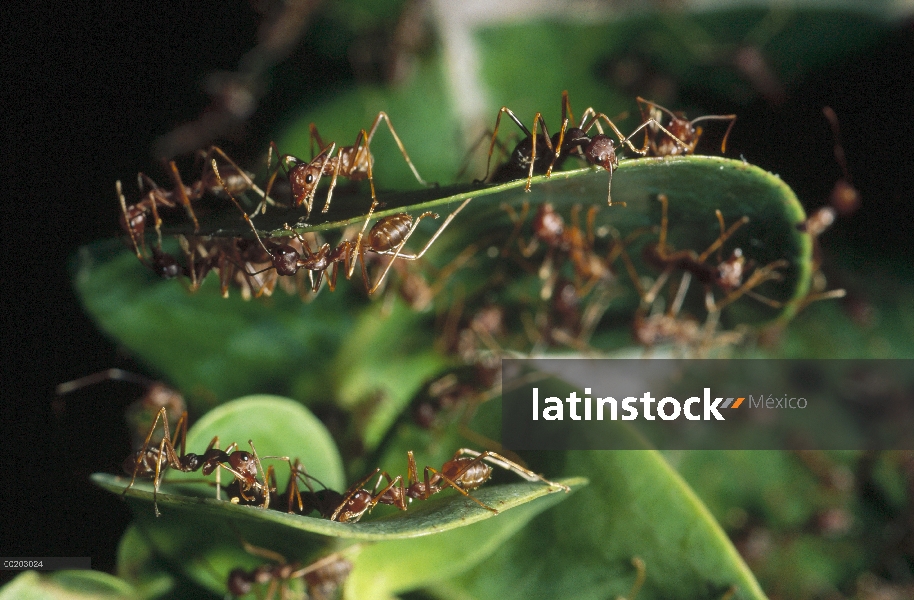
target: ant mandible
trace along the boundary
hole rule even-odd
[[[386,123],[401,153],[416,179],[421,185],[429,187],[428,183],[420,176],[393,127],[388,115],[380,111],[369,130],[361,129],[354,145],[337,147],[335,142],[325,146],[313,122],[309,126],[312,156],[315,140],[321,152],[308,163],[290,154],[280,154],[275,144],[271,142],[268,163],[272,162],[271,155],[274,150],[278,156],[278,166],[273,171],[267,186],[268,195],[280,168],[287,168],[288,163],[293,163],[288,175],[295,207],[306,205],[306,218],[310,215],[318,183],[323,175],[333,176],[322,212],[326,213],[329,209],[333,191],[340,175],[353,181],[369,180],[373,200],[376,199],[372,168],[374,160],[369,147],[379,125],[382,120]]]

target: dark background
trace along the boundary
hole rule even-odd
[[[4,263],[3,442],[3,457],[2,556],[92,556],[93,568],[113,571],[117,541],[131,518],[126,504],[89,484],[88,476],[95,471],[117,472],[131,447],[122,411],[143,389],[109,382],[69,396],[60,414],[53,413],[54,385],[113,366],[143,372],[84,316],[69,283],[67,260],[80,245],[119,234],[114,181],[122,178],[129,187],[139,170],[162,182],[165,175],[151,151],[155,138],[200,115],[210,103],[202,84],[207,72],[235,69],[241,55],[255,44],[259,15],[244,2],[230,4],[209,0],[170,6],[154,3],[111,6],[94,3],[18,6],[19,13],[3,19],[12,31],[4,34],[4,68],[9,79],[2,92],[12,130],[5,138],[3,225]],[[776,108],[762,101],[741,109],[730,142],[731,152],[780,175],[812,209],[824,203],[840,171],[832,158],[832,137],[820,108],[830,104],[840,117],[850,168],[864,206],[850,222],[840,223],[829,235],[861,253],[865,264],[887,262],[901,255],[911,257],[912,203],[911,147],[914,142],[914,28],[909,21],[867,50],[814,73],[788,91],[787,101]],[[346,60],[314,60],[307,34],[282,69],[301,69],[299,80],[277,79],[245,127],[219,143],[242,162],[259,155],[283,114],[355,78]],[[711,102],[710,109],[734,110]],[[1,573],[4,582],[14,573]]]

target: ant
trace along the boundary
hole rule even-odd
[[[125,489],[124,494],[133,486],[138,476],[152,477],[154,484],[154,508],[156,516],[160,516],[156,500],[164,469],[170,467],[183,472],[195,472],[201,469],[204,476],[217,472],[216,496],[219,500],[221,488],[218,483],[218,468],[220,467],[230,472],[240,484],[242,497],[248,498],[245,493],[251,491],[264,494],[264,507],[269,507],[269,489],[258,481],[257,476],[263,469],[252,442],[249,442],[253,453],[237,450],[237,443],[233,443],[223,451],[217,447],[219,440],[217,436],[212,439],[202,455],[186,452],[187,412],[183,412],[175,428],[175,436],[170,438],[166,408],[162,407],[156,416],[143,444],[139,450],[125,460],[124,467],[125,472],[132,473],[131,481]],[[161,418],[163,423],[164,435],[158,447],[149,443]],[[266,481],[273,470],[272,465],[263,479]],[[181,451],[177,453],[176,442]],[[289,459],[285,457],[267,457]]]
[[[317,273],[317,281],[313,288],[316,292],[323,273],[333,265],[333,272],[329,280],[331,291],[335,289],[338,268],[341,263],[345,269],[347,280],[354,274],[356,258],[361,261],[363,280],[370,296],[378,289],[397,258],[408,260],[419,260],[454,218],[473,198],[468,198],[445,219],[419,253],[404,253],[403,247],[425,217],[439,218],[435,212],[425,212],[415,218],[406,213],[399,213],[382,218],[364,235],[378,202],[375,198],[355,243],[350,240],[343,240],[335,249],[326,243],[313,253],[307,242],[298,233],[293,231],[296,238],[302,245],[301,252],[287,243],[265,242],[261,239],[251,219],[231,193],[227,194],[242,213],[260,245],[270,258],[272,265],[262,270],[275,269],[280,276],[293,276],[302,268]],[[393,256],[376,281],[373,286],[368,276],[365,258],[366,251]],[[219,179],[218,168],[214,160],[213,169]]]
[[[562,97],[562,127],[555,136],[550,137],[541,113],[535,114],[532,134],[510,109],[504,106],[499,109],[488,155],[487,170],[483,182],[488,176],[492,155],[502,114],[506,114],[517,124],[527,137],[516,146],[509,159],[495,175],[511,178],[520,171],[527,171],[527,182],[524,190],[529,193],[534,173],[543,172],[550,178],[553,169],[561,159],[575,152],[586,160],[589,165],[601,167],[609,172],[608,206],[612,206],[611,185],[613,171],[619,164],[614,141],[604,133],[600,121],[605,121],[619,139],[620,147],[627,146],[632,151],[642,156],[648,151],[647,145],[638,150],[629,140],[642,129],[649,126],[657,127],[682,146],[687,146],[653,118],[647,119],[628,136],[624,135],[609,117],[590,108],[585,111],[578,127],[568,127],[573,121],[568,93],[564,91]],[[594,126],[599,133],[591,137],[587,134]],[[537,162],[537,151],[546,154]],[[543,134],[537,134],[537,125],[542,126]],[[552,156],[548,167],[544,171],[545,161]]]
[[[158,236],[158,245],[151,250],[152,256],[151,260],[146,259],[140,249],[141,244],[145,248],[145,241],[143,237],[146,219],[144,209],[141,205],[146,201],[127,207],[121,183],[118,179],[116,185],[116,190],[122,211],[122,224],[129,236],[137,257],[140,262],[152,270],[155,274],[164,279],[172,279],[181,274],[182,268],[175,257],[161,249],[162,244],[160,227],[161,221],[158,215],[154,199],[151,204]]]
[[[831,226],[838,215],[848,215],[859,209],[860,199],[859,191],[852,185],[844,150],[841,144],[839,122],[834,110],[827,106],[823,108],[823,113],[831,126],[834,138],[834,155],[844,175],[835,184],[829,197],[829,205],[822,207],[812,214],[803,222],[797,225],[798,230],[809,233],[816,242],[815,253],[820,253],[817,240],[818,236]]]
[[[148,211],[152,213],[155,227],[161,241],[160,227],[162,222],[159,216],[157,205],[173,208],[179,204],[183,205],[194,226],[194,232],[199,231],[199,223],[191,205],[192,201],[202,198],[207,193],[219,195],[222,189],[213,178],[213,173],[205,167],[200,179],[186,187],[175,162],[169,160],[169,170],[174,187],[171,191],[163,190],[149,177],[143,173],[138,173],[138,184],[141,191],[147,186],[151,188],[145,195],[141,201],[128,207],[122,207],[124,211],[122,225],[135,240],[135,231],[142,235]],[[203,156],[203,164],[207,166],[212,157],[218,156],[225,160],[229,166],[222,169],[226,172],[226,181],[230,184],[228,188],[236,193],[252,189],[265,198],[268,197],[254,183],[246,172],[242,169],[219,147],[213,145]]]
[[[823,113],[832,128],[834,139],[834,155],[836,160],[841,168],[843,175],[836,183],[831,193],[829,202],[833,209],[842,216],[851,214],[859,208],[860,202],[860,193],[852,184],[844,150],[841,141],[839,122],[836,114],[830,106],[823,107]]]
[[[309,163],[289,154],[280,155],[275,143],[271,143],[268,163],[272,162],[271,155],[274,150],[278,156],[278,166],[272,172],[267,188],[268,195],[280,168],[286,169],[289,162],[293,163],[287,174],[293,197],[293,206],[297,207],[304,204],[306,208],[306,219],[310,215],[318,183],[323,175],[333,176],[322,212],[326,213],[329,209],[334,189],[339,175],[354,181],[369,180],[373,201],[376,197],[372,169],[374,158],[370,152],[369,146],[381,121],[386,123],[401,153],[416,179],[423,186],[430,187],[419,174],[408,155],[387,114],[383,112],[379,112],[368,132],[364,129],[360,130],[354,145],[337,147],[335,142],[325,146],[314,124],[309,126],[312,157],[315,140],[321,150]]]
[[[289,583],[297,579],[303,579],[308,591],[308,597],[317,600],[331,598],[348,577],[353,567],[352,563],[339,552],[331,554],[303,567],[300,563],[287,563],[284,557],[279,554],[263,548],[257,547],[242,540],[243,548],[250,554],[275,561],[274,565],[263,565],[250,571],[239,568],[233,569],[229,574],[226,587],[232,596],[243,596],[251,592],[254,585],[269,583],[263,598],[267,600],[274,598],[278,589],[281,598],[286,598]]]
[[[658,200],[662,205],[661,227],[658,242],[646,245],[642,253],[646,263],[664,271],[651,289],[642,295],[643,302],[651,304],[665,281],[674,270],[681,270],[694,277],[706,287],[706,305],[708,312],[716,312],[746,294],[750,295],[774,307],[773,302],[753,292],[753,288],[766,281],[780,279],[778,268],[787,266],[787,260],[777,260],[763,267],[755,269],[750,277],[744,282],[745,260],[740,249],[735,249],[728,259],[722,260],[720,256],[720,248],[739,228],[749,222],[748,217],[743,217],[727,228],[720,210],[715,210],[721,232],[717,239],[703,252],[699,254],[692,250],[675,251],[666,244],[668,224],[668,197],[659,193]],[[714,285],[728,294],[721,302],[715,303],[710,289]],[[705,262],[710,255],[718,251],[718,265],[713,265]]]
[[[406,510],[406,504],[414,499],[426,500],[447,487],[452,487],[465,496],[471,499],[483,508],[498,515],[498,510],[485,504],[468,493],[484,484],[491,476],[493,472],[491,464],[512,471],[529,481],[539,481],[568,492],[570,488],[562,484],[552,482],[539,475],[500,455],[490,451],[479,452],[464,448],[458,450],[450,460],[444,463],[440,470],[425,466],[423,480],[419,480],[417,466],[412,451],[408,451],[408,483],[404,489],[401,476],[392,479],[386,472],[381,472],[375,490],[379,487],[382,480],[386,478],[388,482],[387,486],[377,493],[367,491],[361,487],[380,470],[377,470],[347,492],[343,502],[331,516],[331,520],[341,520],[349,515],[346,512],[349,503],[357,498],[361,500],[359,508],[364,504],[365,508],[356,518],[379,503],[395,505],[402,510]]]
[[[646,131],[646,144],[653,156],[670,156],[693,153],[703,132],[701,127],[694,127],[697,122],[713,120],[729,121],[729,125],[725,133],[721,146],[721,152],[725,153],[727,140],[737,118],[736,114],[726,115],[707,115],[688,121],[682,113],[675,113],[652,101],[647,100],[639,96],[637,100],[645,123],[654,122]],[[659,122],[662,118],[664,112],[671,117],[666,130],[659,126]],[[659,138],[661,129],[668,136]]]
[[[521,245],[521,252],[526,257],[531,256],[541,241],[550,249],[540,274],[545,279],[553,258],[553,253],[557,251],[566,254],[574,269],[576,278],[575,286],[581,297],[585,296],[595,284],[609,274],[609,267],[594,251],[595,234],[594,225],[598,207],[588,208],[586,234],[581,228],[579,222],[580,205],[573,205],[570,225],[566,222],[550,203],[544,203],[539,206],[531,224],[534,238],[525,246]],[[521,213],[518,217],[510,206],[502,206],[516,222],[516,230],[525,219],[530,205],[525,202]],[[552,297],[552,284],[542,291],[541,295],[544,300]]]

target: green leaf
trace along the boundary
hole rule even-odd
[[[445,494],[411,506],[409,510],[358,523],[340,523],[215,500],[211,486],[188,487],[184,480],[199,478],[199,474],[168,472],[167,482],[163,483],[156,502],[163,516],[156,518],[152,509],[153,493],[151,481],[138,481],[125,495],[136,511],[136,529],[123,556],[122,569],[138,572],[153,557],[162,557],[203,586],[223,591],[228,571],[251,560],[242,550],[239,538],[280,552],[290,560],[305,560],[335,539],[360,541],[379,540],[388,541],[440,533],[489,519],[496,515],[458,494]],[[259,455],[284,455],[301,458],[309,472],[335,490],[345,489],[341,463],[332,441],[323,426],[302,406],[290,400],[259,395],[234,401],[212,410],[188,431],[188,447],[198,452],[217,434],[221,441],[254,439]],[[550,495],[557,490],[542,484],[524,483],[486,487],[472,494],[482,502],[505,512],[548,495],[550,500],[537,502],[538,510],[506,519],[515,525],[562,498],[566,494]],[[92,478],[100,487],[122,495],[130,479],[98,472]],[[284,473],[279,466],[280,488],[284,488]],[[571,479],[569,485],[583,485],[583,480]]]
[[[0,600],[58,600],[62,599],[83,600],[96,600],[133,599],[138,597],[135,589],[123,580],[104,572],[89,570],[65,570],[47,574],[34,571],[25,571],[0,589]]]
[[[294,531],[323,536],[359,540],[385,540],[418,537],[446,531],[497,516],[458,494],[436,497],[413,507],[408,510],[357,523],[339,523],[320,518],[300,516],[279,511],[239,505],[209,497],[177,494],[169,491],[169,486],[163,484],[157,496],[162,517],[148,521],[170,529],[169,520],[185,518],[189,521],[198,520],[198,526],[204,519],[214,523],[221,520],[232,521],[241,526],[259,525],[266,530],[288,533]],[[547,485],[532,483],[520,483],[487,487],[473,492],[472,496],[502,512],[561,490]],[[146,514],[152,516],[153,491],[151,482],[138,482],[123,494],[130,479],[97,472],[91,477],[97,485],[113,493],[122,494],[136,507],[140,521],[146,520]],[[585,485],[586,479],[573,478],[556,482],[567,485]]]
[[[567,498],[566,494],[552,493],[539,501],[529,503],[490,519],[436,535],[421,538],[384,541],[366,548],[360,556],[347,584],[345,597],[353,599],[384,598],[396,593],[407,591],[464,571],[483,560],[500,547],[503,541],[522,528],[539,513]],[[507,508],[513,502],[507,497],[533,486],[549,490],[542,485],[525,483],[487,487],[474,492],[474,496],[492,506]],[[584,478],[571,478],[559,481],[574,489],[586,483]],[[504,505],[490,503],[499,496],[504,497]],[[492,515],[481,515],[474,507],[467,506],[482,519]]]
[[[110,244],[82,250],[75,283],[87,310],[104,329],[168,376],[175,384],[213,402],[232,394],[268,391],[292,394],[306,402],[343,400],[352,406],[354,388],[365,391],[361,373],[379,372],[379,355],[398,351],[406,340],[417,339],[408,349],[417,366],[410,387],[442,364],[419,333],[430,324],[428,315],[400,315],[386,327],[372,326],[370,311],[359,326],[350,316],[365,301],[356,299],[354,282],[333,294],[325,291],[309,304],[277,292],[271,299],[245,302],[236,295],[222,300],[213,275],[196,295],[189,295],[175,282],[159,281],[126,252],[113,253]],[[605,207],[608,176],[603,170],[581,169],[534,178],[532,193],[523,193],[523,180],[447,195],[455,190],[424,191],[385,197],[388,207],[379,216],[409,208],[412,213],[433,208],[444,212],[466,198],[475,197],[426,256],[432,264],[443,265],[476,240],[506,238],[512,225],[501,204],[552,202],[566,216],[575,204],[599,206],[595,227],[615,227],[621,234],[660,222],[659,192],[670,197],[669,243],[676,249],[705,249],[720,234],[714,211],[720,208],[728,225],[746,215],[751,221],[734,235],[732,246],[743,248],[746,257],[761,266],[779,258],[790,261],[782,281],[765,284],[759,292],[786,303],[802,297],[807,291],[811,254],[811,240],[794,227],[806,217],[791,190],[774,175],[740,161],[694,155],[686,158],[626,160],[613,176],[613,200],[628,206]],[[773,319],[779,312],[746,298],[725,309],[731,323]],[[457,272],[453,285],[485,286],[495,260],[479,254],[475,267]],[[351,221],[347,219],[314,227],[340,227]],[[342,371],[355,380],[351,387],[340,381]],[[268,213],[265,218],[288,219]],[[400,397],[391,406],[402,406]],[[631,301],[624,305],[631,315]]]
[[[716,521],[692,491],[655,450],[638,451],[586,451],[565,453],[565,472],[586,474],[593,483],[570,499],[561,511],[552,511],[537,518],[504,545],[499,553],[464,575],[443,585],[448,588],[464,591],[467,597],[501,599],[566,597],[604,599],[628,594],[637,573],[630,561],[637,556],[645,562],[647,579],[637,598],[719,598],[732,586],[737,586],[737,599],[766,597]]]

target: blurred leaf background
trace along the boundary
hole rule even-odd
[[[466,145],[505,103],[527,121],[540,109],[550,125],[558,120],[560,92],[568,88],[576,114],[590,104],[611,115],[634,110],[638,94],[691,115],[738,113],[728,152],[781,175],[810,211],[824,204],[840,171],[832,156],[832,137],[820,109],[830,104],[839,116],[853,182],[862,192],[862,209],[823,235],[824,269],[832,287],[847,287],[847,300],[813,305],[771,343],[775,356],[912,357],[914,291],[908,242],[913,180],[903,166],[910,134],[912,31],[910,7],[899,1],[874,3],[833,2],[682,4],[571,2],[299,2],[283,3],[200,3],[176,11],[156,5],[112,13],[97,6],[69,7],[49,20],[47,11],[21,15],[21,23],[36,23],[48,45],[39,48],[25,26],[10,38],[25,49],[10,96],[16,158],[9,163],[15,200],[5,204],[15,272],[9,314],[15,351],[5,369],[13,383],[6,404],[14,462],[27,491],[8,497],[13,555],[92,555],[95,568],[113,570],[115,545],[130,518],[123,504],[87,484],[92,471],[117,472],[129,445],[120,414],[135,392],[112,384],[52,403],[54,384],[114,365],[161,375],[152,365],[136,365],[80,314],[63,265],[77,245],[117,232],[113,181],[142,170],[165,181],[150,154],[170,157],[217,141],[245,164],[256,163],[270,138],[299,155],[307,154],[307,124],[314,120],[325,138],[347,142],[381,110],[388,112],[426,179],[452,182]],[[772,453],[667,455],[721,524],[771,597],[904,597],[912,584],[912,463],[910,455],[801,456]],[[376,153],[395,157],[377,166],[382,189],[416,187],[381,131]],[[446,588],[473,597],[493,583],[472,575]],[[626,594],[630,566],[616,564],[611,593]],[[548,513],[533,523],[547,527]]]

